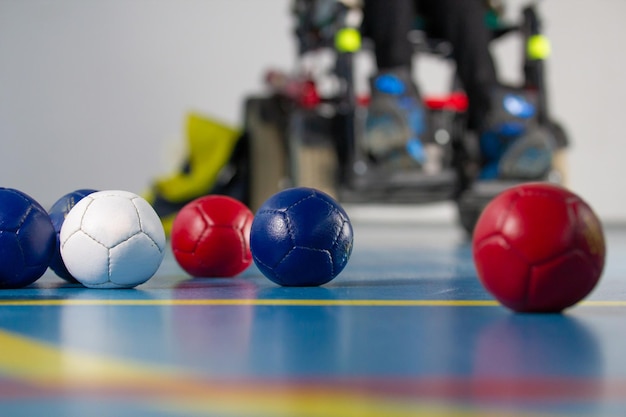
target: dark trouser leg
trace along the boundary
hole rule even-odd
[[[419,10],[430,24],[429,31],[431,35],[444,38],[451,42],[457,67],[457,73],[469,98],[469,129],[480,130],[485,128],[484,124],[491,107],[491,95],[493,90],[497,85],[497,79],[495,66],[489,50],[490,32],[485,24],[485,8],[480,0],[417,0]]]
[[[400,67],[410,67],[413,49],[407,37],[408,33],[412,28],[415,16],[414,0],[364,0],[364,6],[363,35],[374,42],[377,65],[380,71]]]

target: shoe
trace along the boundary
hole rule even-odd
[[[416,88],[411,81],[408,69],[403,68],[384,72],[374,77],[371,81],[371,101],[369,105],[365,124],[364,143],[366,153],[372,162],[381,163],[395,167],[410,165],[424,165],[426,158],[421,138],[426,131],[425,114],[422,102]]]
[[[503,155],[499,163],[499,177],[507,179],[536,180],[546,178],[552,167],[553,154],[555,148],[553,138],[547,130],[539,127],[532,129],[522,136],[514,141]]]
[[[492,179],[515,180],[538,180],[545,179],[551,170],[554,151],[556,147],[554,138],[548,129],[537,126],[535,117],[536,109],[534,104],[520,93],[516,93],[503,91],[498,94],[489,126],[480,136],[480,148],[482,160],[482,167],[479,175],[479,179],[487,180]]]

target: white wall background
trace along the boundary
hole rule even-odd
[[[196,110],[236,125],[241,121],[241,105],[244,96],[262,90],[262,73],[270,67],[293,68],[295,49],[289,14],[289,0],[0,0],[0,186],[18,188],[30,194],[47,207],[63,194],[77,188],[120,188],[141,193],[155,176],[168,173],[182,151],[184,118],[188,110]],[[588,200],[605,221],[626,221],[626,139],[624,99],[626,95],[625,56],[623,44],[626,39],[626,3],[622,0],[547,0],[541,3],[547,35],[552,39],[553,53],[549,66],[549,84],[553,111],[570,133],[573,144],[570,154],[570,187]],[[519,45],[512,39],[494,48],[503,79],[515,79],[519,73]],[[444,78],[440,67],[426,63],[420,67],[420,79],[433,82],[423,90],[430,91]],[[511,1],[510,16],[514,14],[522,0]],[[433,211],[435,217],[448,216],[438,208]]]
[[[172,161],[169,152],[184,145],[183,132],[186,111],[196,110],[235,124],[239,123],[243,96],[260,89],[262,72],[271,65],[290,66],[294,55],[286,0],[0,0],[0,186],[22,189],[48,207],[60,196],[77,188],[111,189],[115,187],[141,193],[155,176],[169,173]]]

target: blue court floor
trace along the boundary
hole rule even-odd
[[[561,314],[515,314],[499,306],[482,288],[476,277],[468,240],[456,225],[387,224],[355,221],[354,253],[346,269],[332,283],[316,288],[282,288],[269,281],[253,266],[238,277],[229,279],[190,279],[177,265],[169,252],[159,272],[148,283],[131,290],[95,290],[66,283],[50,272],[30,288],[0,291],[0,416],[94,417],[99,416],[230,416],[241,417],[426,416],[497,417],[508,416],[626,416],[626,228],[606,227],[608,258],[602,281],[585,301]]]

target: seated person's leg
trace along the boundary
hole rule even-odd
[[[415,12],[413,0],[364,0],[362,29],[363,35],[374,42],[376,62],[380,70],[399,67],[410,67],[413,53],[413,49],[408,39],[408,33],[413,27]]]
[[[486,11],[482,0],[417,0],[418,11],[427,23],[427,29],[430,36],[446,39],[452,44],[454,57],[457,67],[457,75],[462,83],[470,103],[468,127],[473,130],[480,130],[490,110],[491,104],[491,93],[498,83],[495,66],[489,49],[490,33],[485,23],[485,15]]]
[[[442,37],[449,40],[452,45],[459,78],[469,99],[468,120],[468,128],[480,135],[482,164],[481,178],[539,179],[549,170],[551,162],[551,144],[541,135],[527,135],[528,123],[524,111],[530,105],[520,94],[510,98],[517,101],[517,110],[524,110],[518,114],[506,108],[504,99],[508,98],[507,93],[498,83],[496,70],[489,48],[491,34],[485,23],[486,9],[482,0],[418,0],[419,10],[430,24],[429,31],[433,36]]]
[[[419,138],[425,129],[424,111],[418,91],[411,78],[411,64],[413,53],[413,48],[408,39],[408,34],[413,26],[415,14],[413,0],[364,0],[363,35],[373,40],[378,71],[371,81],[371,101],[366,122],[365,143],[369,156],[376,162],[393,163],[391,165],[424,163],[424,155]]]

